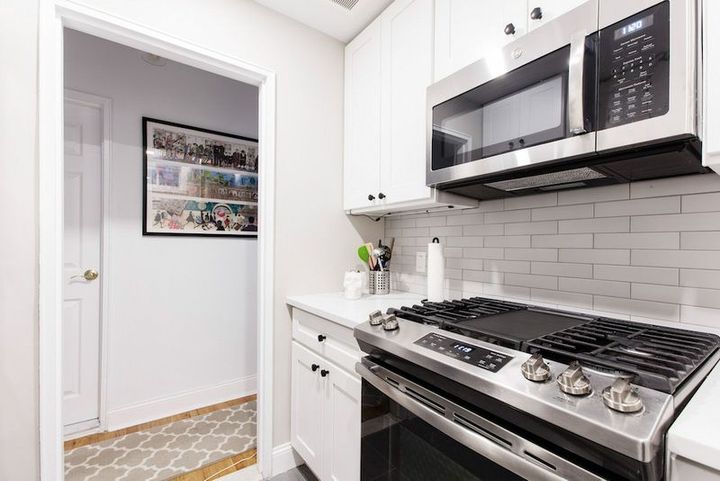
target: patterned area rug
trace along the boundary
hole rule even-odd
[[[256,401],[246,403],[207,414],[181,420],[176,422],[70,450],[65,453],[65,481],[162,481],[256,447]]]

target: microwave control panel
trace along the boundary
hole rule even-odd
[[[601,130],[663,115],[669,111],[669,63],[670,59],[669,44],[669,6],[667,1],[641,12],[623,21],[607,27],[600,32],[599,78],[599,99],[600,103],[599,128]]]
[[[435,333],[430,333],[414,342],[415,344],[486,370],[493,372],[497,372],[514,357],[483,348],[470,343],[460,342],[454,339]]]

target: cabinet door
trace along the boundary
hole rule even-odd
[[[292,354],[291,425],[291,433],[292,445],[305,461],[309,468],[317,474],[322,473],[323,463],[323,434],[325,429],[325,424],[323,408],[326,396],[325,389],[325,379],[320,376],[320,369],[326,369],[322,365],[321,358],[293,340],[292,345]],[[313,365],[319,366],[314,372]]]
[[[328,368],[330,372],[327,377],[326,406],[324,424],[326,429],[324,454],[325,460],[325,468],[323,480],[334,481],[358,481],[360,477],[361,431],[361,380],[357,377],[350,374],[331,364]]]
[[[720,19],[720,3],[716,0],[704,0],[703,5],[703,92],[704,97],[703,114],[703,164],[713,169],[716,173],[720,173],[720,137],[717,133],[720,128],[720,29],[716,28]]]
[[[528,30],[531,31],[540,26],[587,1],[588,0],[527,0],[527,12]],[[533,19],[531,16],[536,8],[540,10],[536,11],[541,13],[541,18]]]
[[[499,2],[495,0],[438,0],[435,5],[435,80],[442,78],[489,54],[494,50],[525,34],[527,30],[527,0],[506,0]],[[512,23],[515,29],[515,35],[508,35],[504,32],[505,26]]]
[[[369,194],[377,198],[380,186],[380,169],[381,97],[381,30],[379,22],[374,22],[349,43],[345,50],[345,121],[344,164],[344,210],[372,206],[376,202],[368,199]]]
[[[381,16],[383,44],[383,122],[381,191],[384,195],[383,203],[396,203],[428,198],[431,190],[426,186],[426,91],[432,80],[433,18],[433,0],[396,0]]]

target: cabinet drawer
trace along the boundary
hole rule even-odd
[[[355,365],[361,358],[362,354],[353,335],[352,329],[348,328],[306,312],[295,308],[292,315],[293,323],[293,339],[349,372],[355,375]]]

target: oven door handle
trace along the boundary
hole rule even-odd
[[[585,47],[586,32],[575,32],[571,37],[568,76],[568,114],[569,132],[573,135],[579,135],[587,133],[585,126],[584,103],[584,69],[586,48]]]
[[[526,479],[541,481],[559,481],[563,480],[590,481],[603,481],[604,479],[546,450],[436,394],[429,391],[407,379],[366,359],[356,364],[356,370],[361,377],[386,396],[436,429],[494,463]]]

